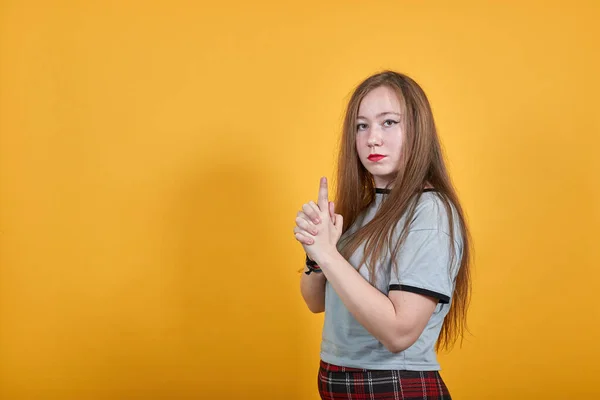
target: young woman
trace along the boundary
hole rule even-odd
[[[420,86],[408,76],[390,70],[368,78],[356,88],[347,107],[338,164],[336,202],[329,202],[326,178],[321,179],[318,201],[304,204],[296,219],[295,236],[306,252],[306,268],[301,280],[301,293],[309,309],[314,313],[325,312],[318,378],[318,388],[322,399],[451,399],[450,394],[440,375],[436,352],[441,348],[450,348],[463,333],[470,292],[470,242],[465,218],[447,171],[428,99]]]

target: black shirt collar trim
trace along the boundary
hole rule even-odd
[[[389,194],[391,191],[391,189],[377,188],[375,188],[375,192],[378,194]],[[422,190],[424,191],[422,192],[428,192],[435,191],[435,188],[426,188]]]

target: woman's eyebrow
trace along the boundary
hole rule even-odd
[[[376,115],[376,118],[379,118],[385,115],[392,114],[399,116],[401,115],[400,113],[389,111],[385,111],[387,112],[383,112]],[[367,119],[366,117],[358,115],[357,119]]]

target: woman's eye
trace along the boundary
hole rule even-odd
[[[398,123],[398,121],[387,119],[389,120],[385,120],[383,124],[384,126],[389,127],[394,125]]]
[[[362,123],[361,124],[357,124],[357,130],[365,130],[367,126],[366,124]]]

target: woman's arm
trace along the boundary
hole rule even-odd
[[[438,301],[434,298],[410,292],[400,291],[391,291],[388,297],[382,293],[368,282],[338,253],[322,257],[319,264],[326,278],[355,319],[387,348],[391,352],[397,353],[410,347],[420,336],[434,311]]]
[[[356,320],[391,352],[400,352],[411,346],[422,333],[440,300],[435,297],[402,290],[391,290],[387,296],[373,286],[351,265],[347,262],[339,252],[336,245],[342,233],[343,217],[335,212],[335,206],[328,201],[328,191],[326,178],[321,178],[318,205],[315,212],[322,222],[317,225],[309,224],[303,219],[297,220],[297,225],[294,229],[296,239],[301,242],[308,256],[318,263],[326,279]],[[437,229],[421,230],[412,237],[414,252],[404,251],[399,264],[406,282],[418,276],[415,288],[419,285],[418,281],[444,275],[446,262],[445,253],[438,254],[437,250],[448,244],[449,237]],[[450,280],[438,284],[444,294],[450,290]],[[435,216],[432,210],[424,214]],[[434,290],[427,290],[433,294],[439,294]]]
[[[315,272],[308,275],[302,273],[300,284],[300,288],[302,296],[310,311],[314,313],[322,313],[325,309],[325,291],[326,279],[323,273]],[[306,230],[316,234],[316,225],[320,223],[321,219],[319,215],[319,207],[312,201],[303,206],[303,210],[297,213],[296,223],[304,226]],[[329,209],[331,222],[333,223],[335,219],[333,209]],[[308,238],[303,237],[303,240],[312,240]]]
[[[303,271],[300,283],[301,294],[306,304],[311,312],[316,313],[324,312],[325,308],[325,289],[326,279],[323,273],[312,273],[308,276]]]
[[[318,205],[312,202],[303,206],[304,215],[299,213],[294,230],[296,238],[302,243],[307,255],[318,263],[325,277],[303,277],[303,295],[307,304],[311,310],[320,310],[324,302],[324,291],[325,279],[329,282],[347,308],[358,322],[363,326],[391,352],[399,352],[411,346],[419,337],[435,309],[437,301],[433,298],[413,293],[392,291],[388,297],[367,282],[338,252],[336,245],[342,233],[343,217],[335,213],[335,205],[328,201],[328,190],[326,178],[322,178],[320,183]],[[310,214],[309,220],[316,221],[316,224],[308,221],[305,215]]]

